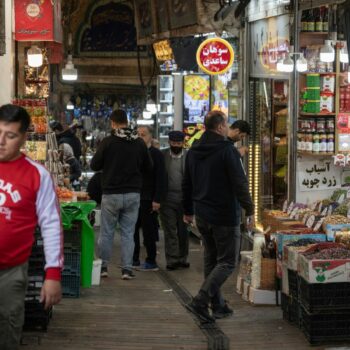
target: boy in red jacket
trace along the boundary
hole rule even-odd
[[[45,168],[24,155],[19,151],[26,141],[26,133],[30,123],[30,117],[25,109],[9,104],[0,107],[0,326],[0,350],[12,350],[17,349],[19,342],[24,319],[24,302],[27,283],[28,267],[28,261],[34,239],[35,226],[40,226],[43,239],[46,264],[45,268],[46,276],[41,292],[41,301],[47,309],[61,300],[61,271],[63,264],[63,236],[58,203],[53,182],[49,173]]]

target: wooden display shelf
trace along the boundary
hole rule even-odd
[[[319,156],[323,156],[321,157],[330,156],[334,156],[335,154],[336,153],[320,152],[318,153],[306,151],[297,151],[298,155],[302,155]]]
[[[320,117],[335,116],[336,114],[335,112],[329,113],[311,113],[301,112],[300,111],[299,116],[304,117],[302,116],[309,117],[315,117],[319,116]]]
[[[300,31],[300,34],[315,35],[327,35],[330,33],[326,32],[314,32],[304,31]]]
[[[301,72],[299,73],[303,75],[318,74],[322,76],[327,75],[334,75],[334,76],[338,74],[335,72]]]

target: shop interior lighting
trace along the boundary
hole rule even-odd
[[[284,72],[288,72],[287,73],[293,72],[294,68],[294,63],[290,56],[291,55],[286,55],[288,56],[284,59],[283,64]]]
[[[148,99],[146,105],[146,110],[152,113],[152,115],[157,113],[157,106],[153,100],[152,99]]]
[[[138,120],[137,121],[137,125],[152,125],[154,124],[154,120],[152,119],[140,119]]]
[[[284,59],[283,57],[282,59],[278,60],[277,65],[277,71],[282,72],[284,72],[284,67],[283,63]]]
[[[34,45],[32,45],[30,49],[29,48],[27,52],[27,56],[28,66],[36,68],[42,66],[43,62],[43,56],[42,51],[38,46]]]
[[[143,115],[143,119],[151,119],[152,117],[152,112],[151,112],[146,109],[143,111],[142,117]]]
[[[301,54],[296,63],[296,68],[298,72],[306,72],[308,69],[308,65],[307,61],[304,56],[305,55]]]
[[[339,58],[341,63],[349,63],[349,58],[347,48],[344,46],[343,46],[340,51],[340,53]]]
[[[70,101],[69,101],[66,106],[66,109],[69,110],[74,110],[74,104]]]
[[[331,44],[331,41],[329,40],[325,40],[325,44],[320,50],[320,60],[323,62],[329,63],[330,62],[334,62],[335,58],[335,51]]]
[[[68,55],[67,60],[67,62],[65,68],[62,69],[62,79],[68,81],[73,81],[77,80],[78,76],[78,74],[77,70],[74,66],[72,59],[72,55]]]

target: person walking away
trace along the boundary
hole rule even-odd
[[[180,131],[171,131],[168,136],[170,148],[163,152],[165,161],[165,165],[167,173],[167,192],[166,199],[161,203],[160,216],[162,227],[164,232],[165,244],[166,268],[169,270],[174,270],[180,268],[187,268],[191,265],[187,262],[189,245],[187,228],[183,220],[183,216],[182,201],[183,197],[182,192],[182,183],[185,166],[185,160],[187,152],[184,148],[184,133]]]
[[[81,187],[80,186],[81,168],[80,162],[74,157],[73,150],[70,145],[66,143],[62,143],[59,147],[60,157],[61,161],[65,164],[69,164],[69,181],[75,191],[80,191]]]
[[[236,120],[230,127],[228,133],[228,140],[232,142],[234,144],[237,142],[243,141],[246,137],[250,135],[251,128],[248,122],[243,120]],[[248,153],[248,148],[245,146],[241,146],[237,148],[242,158],[244,155]]]
[[[206,130],[199,142],[194,147],[190,149],[187,156],[183,184],[184,204],[184,222],[191,223],[195,214],[196,223],[204,244],[204,281],[198,293],[186,307],[204,322],[214,322],[216,318],[226,317],[233,313],[226,303],[221,293],[221,287],[234,270],[236,259],[236,252],[235,245],[237,241],[235,237],[236,227],[239,223],[237,213],[240,204],[245,210],[253,226],[254,207],[248,188],[248,181],[241,165],[239,153],[226,138],[228,133],[227,116],[219,111],[210,111],[205,118],[205,124]],[[213,318],[209,313],[208,307],[211,303]]]
[[[115,110],[111,115],[111,125],[114,130],[114,134],[104,139],[99,146],[96,153],[92,159],[90,165],[92,170],[97,171],[102,170],[102,188],[103,192],[101,206],[101,227],[100,236],[98,241],[100,257],[102,260],[102,265],[101,276],[108,277],[108,265],[112,254],[114,234],[118,222],[119,223],[121,235],[121,253],[122,279],[127,280],[134,278],[135,276],[132,271],[132,265],[134,246],[134,232],[137,219],[140,202],[140,194],[142,186],[142,174],[152,170],[152,162],[147,148],[142,139],[138,138],[137,131],[128,127],[127,113],[123,110]]]
[[[24,108],[8,104],[0,107],[0,350],[13,350],[18,349],[24,320],[24,306],[28,275],[28,260],[31,254],[35,228],[39,224],[43,240],[46,264],[45,265],[45,279],[41,291],[40,299],[46,309],[58,303],[61,298],[61,270],[63,266],[63,236],[58,201],[50,174],[43,166],[27,157],[20,151],[26,140],[26,133],[30,124],[30,117]]]
[[[136,225],[134,237],[135,245],[133,260],[133,265],[137,270],[144,271],[156,271],[159,269],[156,261],[157,250],[156,243],[158,239],[158,213],[161,201],[165,197],[166,183],[166,176],[164,160],[164,156],[160,150],[152,146],[152,135],[153,131],[151,127],[147,126],[140,126],[138,129],[138,134],[144,141],[149,150],[153,163],[153,170],[144,174],[143,179],[143,184],[141,194],[141,200],[138,220]],[[140,240],[139,229],[142,228],[144,243],[146,248],[147,256],[144,263],[140,265],[139,254],[140,256]]]

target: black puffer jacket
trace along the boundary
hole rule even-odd
[[[226,226],[234,226],[239,225],[239,211],[241,206],[245,209],[248,216],[254,214],[254,208],[248,188],[248,182],[242,166],[239,152],[232,147],[232,143],[226,140],[220,135],[210,131],[206,131],[198,143],[189,150],[186,160],[184,180],[183,179],[184,210],[187,215],[197,215],[213,225]]]

